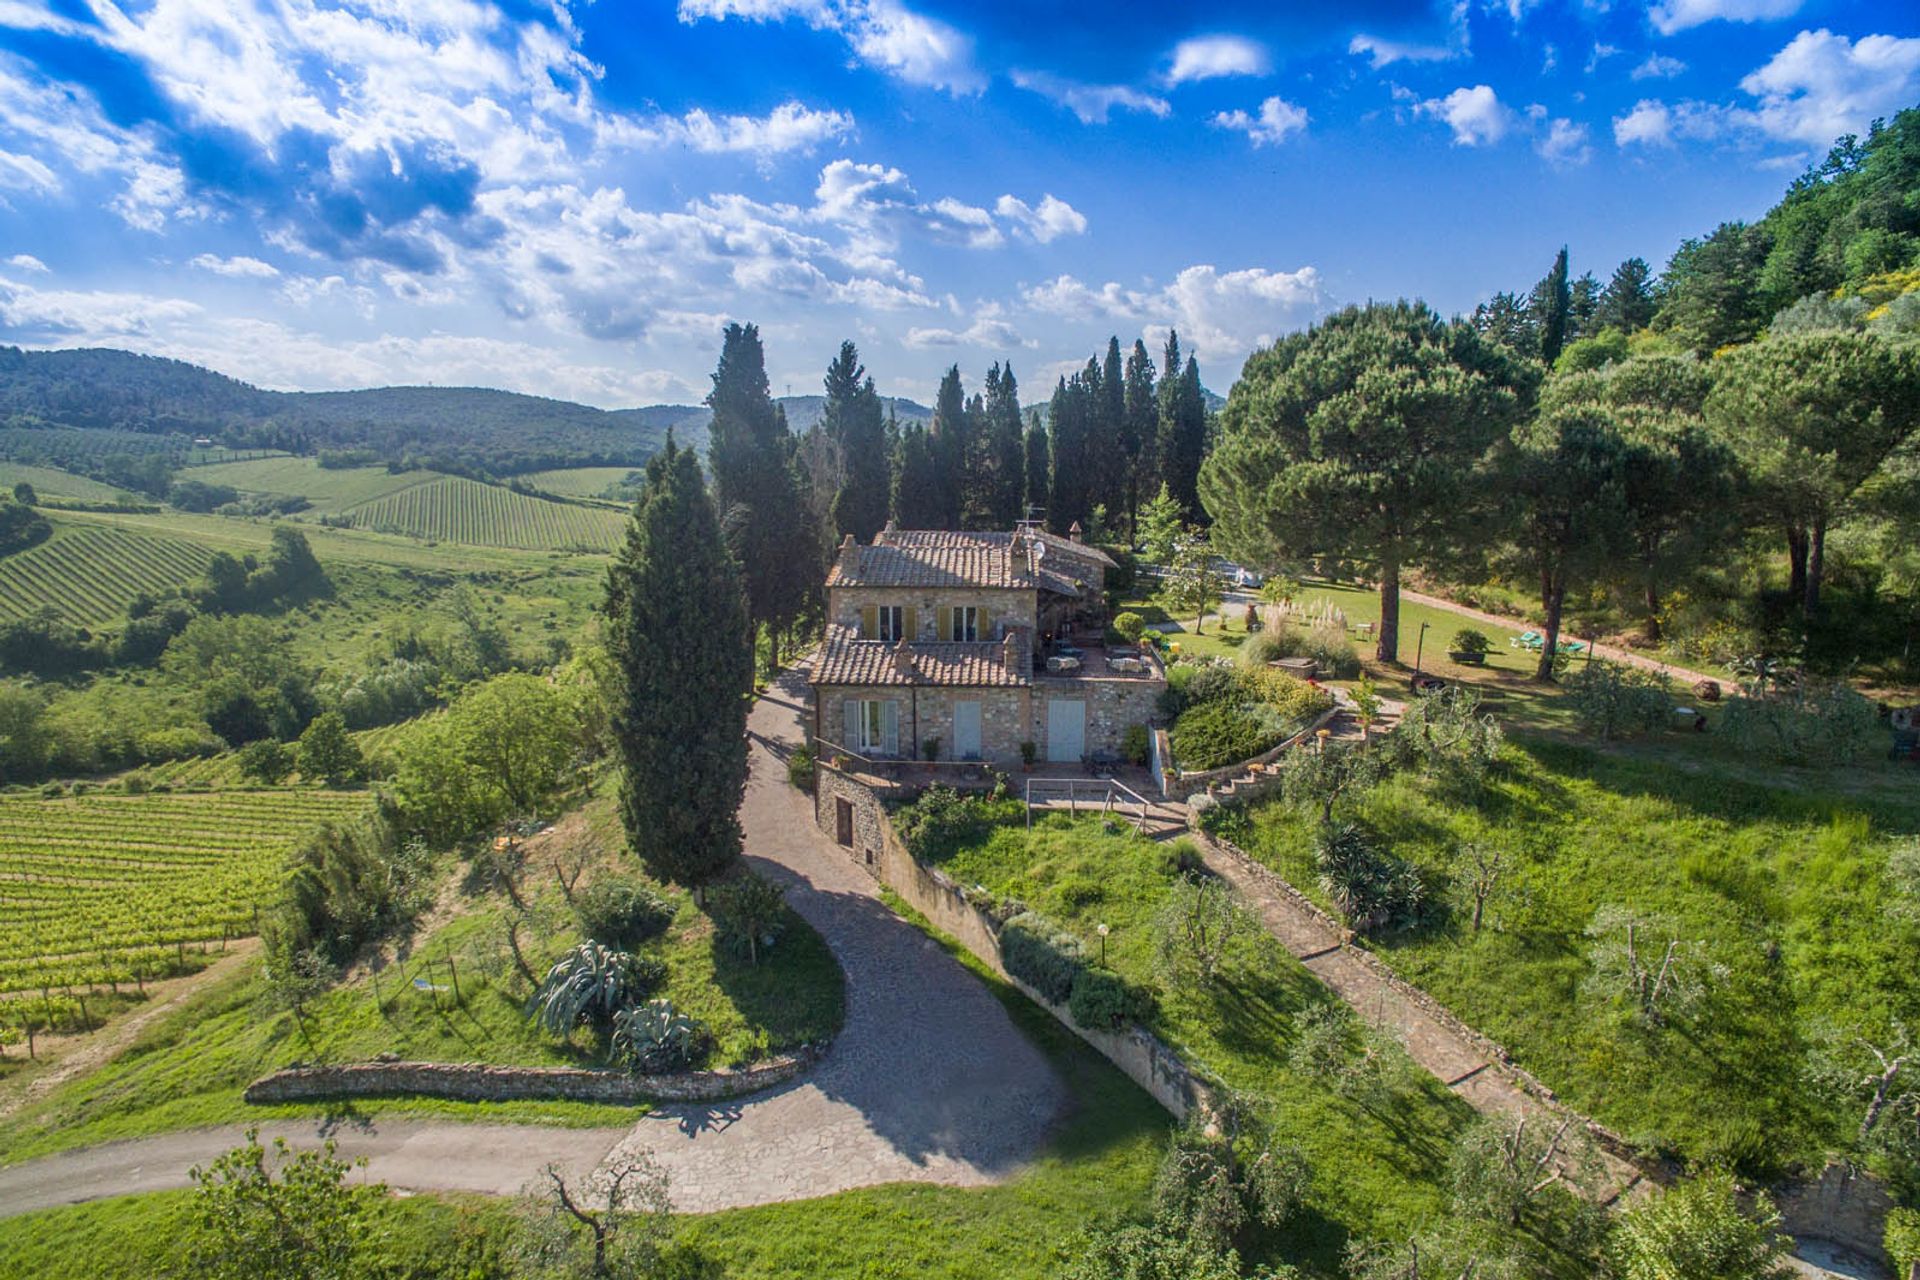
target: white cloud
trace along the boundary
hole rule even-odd
[[[250,256],[237,256],[225,258],[209,253],[202,253],[191,259],[190,266],[226,277],[266,279],[277,278],[280,274],[279,269],[264,261]]]
[[[0,189],[8,188],[45,194],[59,190],[61,184],[51,168],[33,156],[13,153],[0,148]]]
[[[1655,52],[1631,71],[1631,78],[1636,81],[1650,79],[1670,79],[1685,73],[1688,68],[1686,63],[1676,58]]]
[[[843,139],[856,128],[852,114],[833,110],[818,111],[796,101],[788,101],[762,118],[737,114],[715,116],[698,107],[677,118],[668,117],[639,127],[639,136],[653,136],[665,143],[681,145],[701,153],[810,151],[821,143]]]
[[[860,61],[910,83],[961,93],[977,93],[986,87],[986,78],[974,65],[972,38],[952,26],[910,10],[896,0],[681,0],[676,11],[681,22],[736,19],[765,22],[799,18],[818,30],[832,30],[844,37]]]
[[[995,213],[1010,223],[1019,231],[1041,244],[1049,243],[1060,236],[1084,234],[1088,224],[1086,217],[1066,202],[1046,192],[1037,206],[1032,206],[1010,194],[1001,195],[995,206]]]
[[[1589,75],[1593,74],[1604,61],[1620,54],[1622,50],[1615,46],[1598,41],[1594,46],[1584,67],[1584,72]]]
[[[1740,87],[1760,100],[1754,115],[1757,128],[1772,138],[1826,147],[1843,133],[1862,133],[1873,118],[1894,113],[1920,96],[1920,39],[1869,34],[1851,42],[1845,37],[1824,29],[1801,32],[1766,64],[1742,79]]]
[[[1503,139],[1513,123],[1513,113],[1501,103],[1491,86],[1481,84],[1456,89],[1445,97],[1423,101],[1416,106],[1415,113],[1442,120],[1452,129],[1454,144],[1465,146],[1493,145]]]
[[[1263,100],[1257,118],[1244,110],[1225,111],[1215,114],[1210,122],[1213,126],[1245,133],[1255,147],[1280,143],[1293,133],[1306,130],[1309,115],[1304,108],[1274,96]]]
[[[1536,143],[1536,152],[1556,167],[1572,167],[1584,164],[1591,158],[1590,133],[1587,124],[1563,118],[1555,118],[1550,121],[1546,132]]]
[[[1122,85],[1088,84],[1069,80],[1041,71],[1016,70],[1011,73],[1012,81],[1021,88],[1038,93],[1067,107],[1085,124],[1105,123],[1111,111],[1117,108],[1147,113],[1163,119],[1171,114],[1171,106],[1165,99]]]
[[[1035,341],[1023,338],[1015,326],[1005,319],[1003,309],[998,303],[981,303],[975,308],[972,322],[963,330],[938,327],[911,327],[902,340],[906,347],[915,351],[939,347],[968,347],[997,352],[1019,347],[1032,348],[1038,345]]]
[[[1353,37],[1347,50],[1350,54],[1367,56],[1373,69],[1378,70],[1397,62],[1434,62],[1450,60],[1461,55],[1459,51],[1447,46],[1402,42],[1361,34]]]
[[[13,255],[6,260],[6,265],[22,270],[35,273],[48,273],[49,269],[43,261],[33,255],[22,253]]]
[[[1613,118],[1612,129],[1616,145],[1623,148],[1633,145],[1662,146],[1671,145],[1673,125],[1671,111],[1664,102],[1648,99],[1639,101],[1627,114]]]
[[[1169,86],[1227,76],[1258,76],[1267,74],[1271,68],[1270,56],[1263,45],[1245,37],[1234,35],[1210,35],[1184,39],[1174,49],[1170,67],[1163,78]]]
[[[1142,323],[1149,333],[1177,329],[1188,349],[1216,362],[1232,361],[1302,322],[1322,299],[1319,273],[1311,266],[1284,273],[1258,268],[1222,272],[1209,263],[1184,268],[1172,282],[1161,288],[1131,289],[1111,281],[1095,289],[1067,274],[1023,290],[1022,301],[1032,311],[1073,320],[1104,319]]]
[[[1661,0],[1649,7],[1649,18],[1656,29],[1666,36],[1716,20],[1745,23],[1780,19],[1792,16],[1801,6],[1802,0]]]
[[[1752,113],[1724,106],[1694,101],[1686,101],[1670,105],[1656,99],[1642,99],[1625,115],[1613,118],[1612,127],[1615,144],[1623,148],[1635,145],[1654,147],[1669,147],[1677,140],[1703,141],[1721,138],[1737,131],[1752,131]]]

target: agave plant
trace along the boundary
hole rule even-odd
[[[708,1034],[701,1023],[676,1009],[670,1000],[661,998],[624,1009],[614,1015],[609,1058],[635,1072],[666,1072],[684,1067],[697,1057]]]
[[[645,962],[624,951],[609,948],[595,941],[585,941],[568,950],[553,964],[531,998],[527,1013],[555,1035],[564,1036],[581,1023],[606,1026],[621,1012],[641,1000],[660,977],[658,962]]]

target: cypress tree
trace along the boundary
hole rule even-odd
[[[712,411],[709,457],[721,527],[744,575],[750,616],[755,632],[766,627],[776,666],[780,633],[804,612],[818,580],[814,541],[804,529],[803,507],[792,471],[792,439],[782,410],[771,400],[763,351],[756,326],[731,324],[724,330],[722,351],[706,402]]]
[[[1568,341],[1572,302],[1569,275],[1569,252],[1564,246],[1559,252],[1548,275],[1534,290],[1534,307],[1539,317],[1540,351],[1544,362],[1551,368]]]
[[[929,436],[929,447],[935,466],[935,506],[929,514],[932,522],[918,527],[954,530],[961,528],[967,474],[972,453],[971,431],[958,367],[954,364],[943,376],[938,388]]]
[[[988,448],[990,495],[987,505],[990,526],[1000,529],[1010,528],[1023,514],[1026,444],[1023,433],[1016,380],[1012,369],[996,363],[988,371],[983,407]]]
[[[1165,362],[1160,387],[1159,458],[1160,477],[1188,521],[1197,524],[1205,518],[1196,487],[1206,448],[1206,409],[1195,358],[1188,356],[1183,367],[1177,333],[1170,333],[1165,350]]]
[[[693,452],[676,446],[670,434],[665,450],[649,461],[621,552],[609,570],[606,595],[607,643],[616,674],[613,732],[622,768],[620,807],[630,846],[655,876],[695,888],[723,875],[740,855],[742,838],[738,812],[747,776],[746,703],[740,692],[752,678],[751,630],[740,570],[723,543],[716,513]]]
[[[1058,532],[1067,532],[1075,522],[1084,524],[1090,513],[1088,440],[1089,392],[1083,375],[1077,373],[1073,378],[1060,380],[1050,404],[1048,432],[1052,449],[1050,499],[1048,505],[1048,524]]]
[[[833,506],[835,529],[840,535],[851,533],[861,544],[869,543],[886,521],[891,495],[890,455],[880,401],[871,376],[860,366],[856,346],[847,340],[827,370],[822,424],[840,455],[842,482]]]
[[[1038,409],[1031,412],[1025,439],[1025,459],[1024,472],[1026,511],[1022,512],[1023,518],[1035,511],[1044,512],[1050,500],[1050,443],[1047,431]]]
[[[896,462],[893,501],[893,517],[904,529],[941,529],[954,527],[944,522],[947,493],[934,443],[927,428],[911,423],[902,428],[898,457]]]
[[[1140,494],[1157,490],[1157,471],[1154,465],[1154,445],[1158,415],[1153,361],[1143,341],[1137,338],[1125,364],[1123,426],[1121,441],[1127,460],[1127,525],[1130,545],[1135,538]]]

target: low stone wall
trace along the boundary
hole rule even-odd
[[[1470,1025],[1420,987],[1406,981],[1373,952],[1355,944],[1347,928],[1282,877],[1230,842],[1195,829],[1192,836],[1211,852],[1234,863],[1236,867],[1317,920],[1342,942],[1342,949],[1398,995],[1487,1058],[1492,1071],[1557,1114],[1577,1121],[1597,1147],[1635,1166],[1655,1181],[1669,1181],[1673,1173],[1661,1162],[1650,1160],[1619,1134],[1560,1102],[1553,1090],[1514,1062],[1507,1048]]]
[[[243,1093],[245,1102],[260,1104],[299,1102],[355,1097],[414,1096],[464,1101],[559,1100],[632,1105],[649,1101],[706,1101],[740,1096],[788,1082],[819,1057],[819,1048],[738,1070],[696,1071],[667,1075],[639,1075],[610,1070],[384,1061],[286,1068],[252,1082]]]
[[[913,858],[899,838],[879,798],[859,781],[826,765],[817,769],[816,818],[823,831],[837,839],[837,802],[851,805],[853,838],[848,854],[939,930],[953,938],[1129,1076],[1175,1116],[1184,1119],[1190,1109],[1210,1096],[1210,1089],[1172,1049],[1137,1024],[1115,1031],[1090,1030],[1075,1023],[1065,1005],[1051,1003],[1023,982],[1005,972],[999,938],[1001,922],[983,906],[970,899],[967,889],[937,868],[925,866]]]
[[[1814,1239],[1831,1242],[1891,1270],[1893,1261],[1884,1249],[1885,1224],[1893,1201],[1881,1179],[1838,1162],[1828,1165],[1817,1178],[1776,1189],[1773,1196],[1787,1233],[1797,1239]]]
[[[1342,709],[1336,704],[1302,729],[1268,751],[1250,759],[1207,771],[1168,773],[1164,791],[1169,798],[1183,799],[1212,785],[1228,782],[1246,773],[1253,764],[1265,765],[1272,763],[1290,749],[1311,737],[1320,729],[1326,727]]]

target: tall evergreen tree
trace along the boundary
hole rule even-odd
[[[937,473],[936,496],[933,510],[929,513],[932,523],[921,527],[956,530],[962,527],[962,508],[966,487],[965,480],[972,452],[971,432],[959,370],[954,364],[943,376],[938,388],[928,442]]]
[[[1165,364],[1160,385],[1159,468],[1161,479],[1189,522],[1198,524],[1206,517],[1198,494],[1198,475],[1206,453],[1207,414],[1196,360],[1188,355],[1183,367],[1177,333],[1170,333],[1165,350]]]
[[[1482,335],[1505,346],[1513,352],[1530,356],[1540,349],[1540,335],[1537,320],[1529,304],[1514,293],[1502,291],[1476,307],[1471,320],[1473,327]]]
[[[1009,529],[1023,514],[1024,497],[1025,447],[1016,379],[1010,365],[1004,368],[996,362],[988,372],[983,406],[989,479],[988,524],[997,529]]]
[[[1535,288],[1533,294],[1533,309],[1538,317],[1540,341],[1539,354],[1550,368],[1557,359],[1570,337],[1572,298],[1570,284],[1568,251],[1564,246],[1558,253],[1548,274]]]
[[[1644,328],[1652,321],[1655,305],[1650,268],[1644,259],[1633,257],[1623,262],[1615,270],[1600,295],[1594,318],[1595,328],[1613,327],[1628,333]]]
[[[945,529],[955,527],[946,522],[947,488],[943,474],[943,467],[928,429],[916,423],[909,423],[902,428],[898,456],[896,461],[893,500],[893,517],[900,527],[907,529]]]
[[[1094,409],[1094,421],[1091,436],[1096,486],[1092,501],[1105,507],[1111,521],[1123,516],[1127,509],[1129,459],[1126,444],[1125,391],[1124,361],[1117,336],[1111,336],[1101,364]]]
[[[860,365],[855,344],[846,340],[826,373],[822,426],[839,454],[842,481],[832,509],[837,535],[851,534],[861,543],[869,543],[886,521],[890,503],[890,458],[879,396],[872,380]]]
[[[723,542],[715,509],[692,451],[676,447],[670,435],[665,449],[649,461],[623,547],[609,571],[606,596],[607,642],[616,675],[613,732],[622,768],[620,807],[630,846],[654,876],[697,887],[723,875],[740,855],[742,835],[737,814],[747,777],[746,704],[740,693],[753,676],[752,634],[740,570]]]
[[[723,533],[745,576],[749,614],[755,630],[766,627],[776,665],[780,635],[804,611],[817,579],[813,539],[803,527],[803,508],[792,470],[792,441],[782,409],[771,399],[757,326],[729,324],[723,333],[722,351],[706,402],[712,411],[709,458]]]
[[[1022,519],[1035,512],[1044,512],[1050,501],[1050,440],[1039,411],[1035,409],[1030,415],[1025,438],[1025,457],[1024,474],[1026,511],[1022,511]]]
[[[1136,339],[1124,368],[1122,448],[1126,455],[1127,469],[1126,513],[1129,544],[1134,540],[1142,493],[1152,493],[1157,486],[1157,470],[1155,463],[1158,412],[1153,361],[1143,341]]]
[[[1072,378],[1060,380],[1050,404],[1048,433],[1052,451],[1050,496],[1048,506],[1048,524],[1058,532],[1067,532],[1076,523],[1084,526],[1091,513],[1089,477],[1091,471],[1088,447],[1089,390],[1082,374],[1075,374]]]

